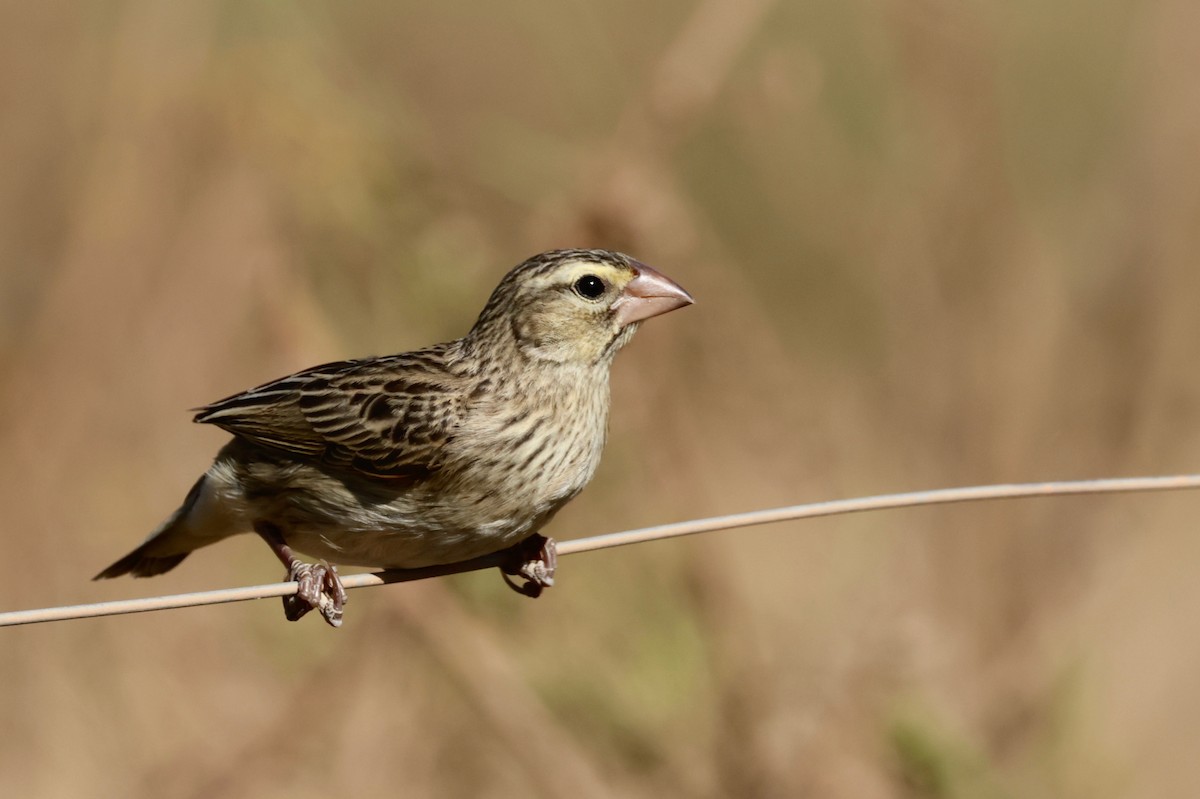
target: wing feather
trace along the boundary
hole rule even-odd
[[[463,378],[446,370],[438,347],[413,354],[337,362],[314,367],[199,408],[195,422],[214,424],[231,433],[269,448],[378,477],[413,478],[426,477],[438,468],[445,443],[452,437],[461,408]]]

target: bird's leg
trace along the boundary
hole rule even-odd
[[[535,534],[508,549],[508,558],[500,567],[505,581],[512,589],[528,597],[535,598],[539,597],[544,589],[553,586],[556,568],[557,552],[554,540],[539,534]],[[521,586],[509,578],[509,575],[523,577],[526,581]]]
[[[286,543],[277,527],[267,522],[255,522],[254,529],[270,547],[287,569],[285,581],[297,581],[299,586],[296,594],[283,597],[285,616],[291,621],[297,621],[311,610],[318,609],[329,625],[336,627],[341,627],[344,606],[347,601],[347,594],[337,574],[336,567],[323,560],[312,564],[300,560]]]

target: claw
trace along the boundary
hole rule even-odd
[[[511,559],[501,567],[502,576],[508,586],[520,594],[533,598],[539,597],[545,588],[553,586],[557,560],[557,552],[554,539],[535,534],[511,548]],[[509,577],[509,574],[525,578],[525,582],[519,585]]]
[[[285,615],[289,621],[297,621],[313,609],[318,609],[327,622],[334,627],[341,627],[344,606],[347,601],[347,594],[337,574],[336,567],[323,560],[311,565],[297,558],[285,541],[281,530],[271,522],[259,521],[254,524],[254,529],[264,540],[288,570],[284,580],[298,582],[298,590],[294,595],[282,597]]]
[[[297,621],[313,609],[318,609],[327,623],[334,627],[341,627],[344,606],[347,601],[347,594],[337,574],[336,567],[324,561],[310,564],[298,559],[292,559],[285,580],[298,582],[298,590],[294,595],[283,597],[283,603],[286,617],[291,621]]]

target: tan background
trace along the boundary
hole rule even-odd
[[[155,581],[87,582],[173,509],[224,438],[189,422],[185,409],[324,359],[403,350],[462,334],[503,271],[534,251],[599,244],[629,251],[689,287],[699,304],[649,324],[616,366],[612,438],[596,483],[552,525],[560,538],[817,499],[952,485],[1197,470],[1200,459],[1200,263],[1200,6],[1192,0],[1017,2],[754,0],[470,3],[52,2],[0,7],[0,610],[268,582],[281,576],[271,553],[249,536],[205,551]],[[557,588],[535,603],[508,592],[493,572],[354,593],[341,632],[312,619],[288,625],[275,601],[0,631],[0,793],[14,797],[504,796],[1193,797],[1200,789],[1199,496],[1180,494],[999,503],[859,516],[739,531],[567,559]]]

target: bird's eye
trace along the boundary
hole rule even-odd
[[[593,300],[599,298],[605,291],[606,285],[602,279],[594,275],[588,274],[579,278],[574,285],[574,289],[582,298]]]

